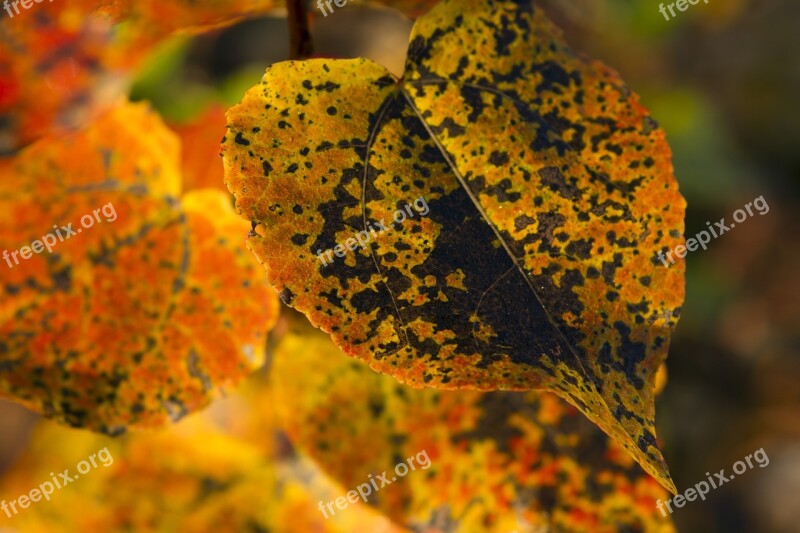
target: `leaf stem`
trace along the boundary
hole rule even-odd
[[[305,0],[286,0],[286,5],[288,13],[289,32],[290,40],[290,59],[297,60],[307,59],[313,54],[313,44],[309,28],[308,17],[306,10]]]

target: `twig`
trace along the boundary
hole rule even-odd
[[[290,59],[299,60],[310,58],[313,52],[313,45],[308,23],[308,16],[306,10],[305,0],[286,0],[286,5],[288,13],[288,17],[290,41]]]

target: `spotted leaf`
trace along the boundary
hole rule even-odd
[[[397,80],[383,67],[364,59],[287,62],[274,65],[227,115],[229,129],[222,146],[227,185],[237,198],[237,211],[256,226],[249,244],[285,302],[306,314],[314,325],[330,333],[340,348],[379,371],[416,386],[510,390],[547,389],[563,396],[626,448],[649,473],[674,490],[655,438],[653,393],[656,371],[664,360],[684,295],[683,264],[665,268],[655,255],[682,242],[684,202],[678,191],[664,134],[615,72],[600,63],[578,55],[565,44],[558,30],[528,1],[446,0],[417,21],[412,34],[404,78]]]
[[[641,469],[621,448],[571,406],[553,394],[540,391],[527,392],[414,390],[347,358],[323,334],[306,334],[289,336],[277,347],[272,377],[279,420],[300,450],[306,452],[347,490],[375,478],[379,490],[368,495],[367,503],[387,514],[395,523],[415,531],[508,531],[608,532],[629,531],[674,532],[673,524],[657,510],[656,501],[668,499],[667,491]],[[351,511],[335,509],[337,515]]]
[[[234,385],[263,362],[266,333],[277,317],[277,296],[264,283],[263,274],[239,237],[248,225],[235,215],[228,194],[217,190],[200,190],[181,195],[178,140],[146,106],[129,104],[103,116],[88,129],[65,137],[41,139],[0,168],[0,250],[4,250],[0,271],[0,394],[68,424],[115,434],[130,426],[158,426],[205,406],[226,387]]]

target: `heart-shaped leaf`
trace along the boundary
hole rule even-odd
[[[446,0],[417,21],[411,39],[405,76],[398,81],[384,68],[367,60],[316,60],[275,64],[228,114],[229,131],[222,145],[226,178],[240,214],[258,226],[249,242],[284,301],[304,313],[349,355],[368,362],[372,368],[417,386],[489,389],[550,389],[565,398],[624,446],[649,473],[674,490],[655,438],[653,389],[656,371],[664,360],[684,294],[682,263],[666,269],[654,254],[682,242],[684,201],[678,192],[664,135],[616,73],[598,62],[577,55],[563,41],[559,31],[529,1]]]

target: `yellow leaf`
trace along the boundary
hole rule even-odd
[[[677,188],[664,135],[616,73],[602,64],[578,55],[564,43],[560,33],[531,2],[446,0],[417,21],[411,38],[405,76],[398,81],[384,68],[367,60],[319,60],[275,64],[227,115],[229,131],[222,145],[226,180],[237,199],[237,212],[258,227],[248,244],[266,268],[268,279],[287,303],[305,314],[349,355],[369,363],[372,368],[416,386],[523,390],[541,387],[563,396],[626,448],[649,473],[674,490],[655,438],[653,391],[656,371],[664,360],[684,295],[683,263],[665,268],[655,254],[681,244],[685,203]]]
[[[252,379],[235,394],[206,411],[161,431],[132,433],[115,438],[68,428],[44,420],[36,429],[25,453],[0,479],[0,498],[11,516],[0,510],[0,521],[26,533],[53,533],[83,531],[189,532],[268,531],[292,533],[392,533],[400,530],[368,506],[327,520],[317,510],[319,500],[338,497],[338,487],[306,458],[287,456],[284,447],[270,445],[276,430],[270,414],[271,393],[261,379]],[[45,482],[62,481],[62,471],[72,480],[66,485],[43,488],[50,500],[41,499],[22,510],[16,503],[20,495],[28,494]]]

